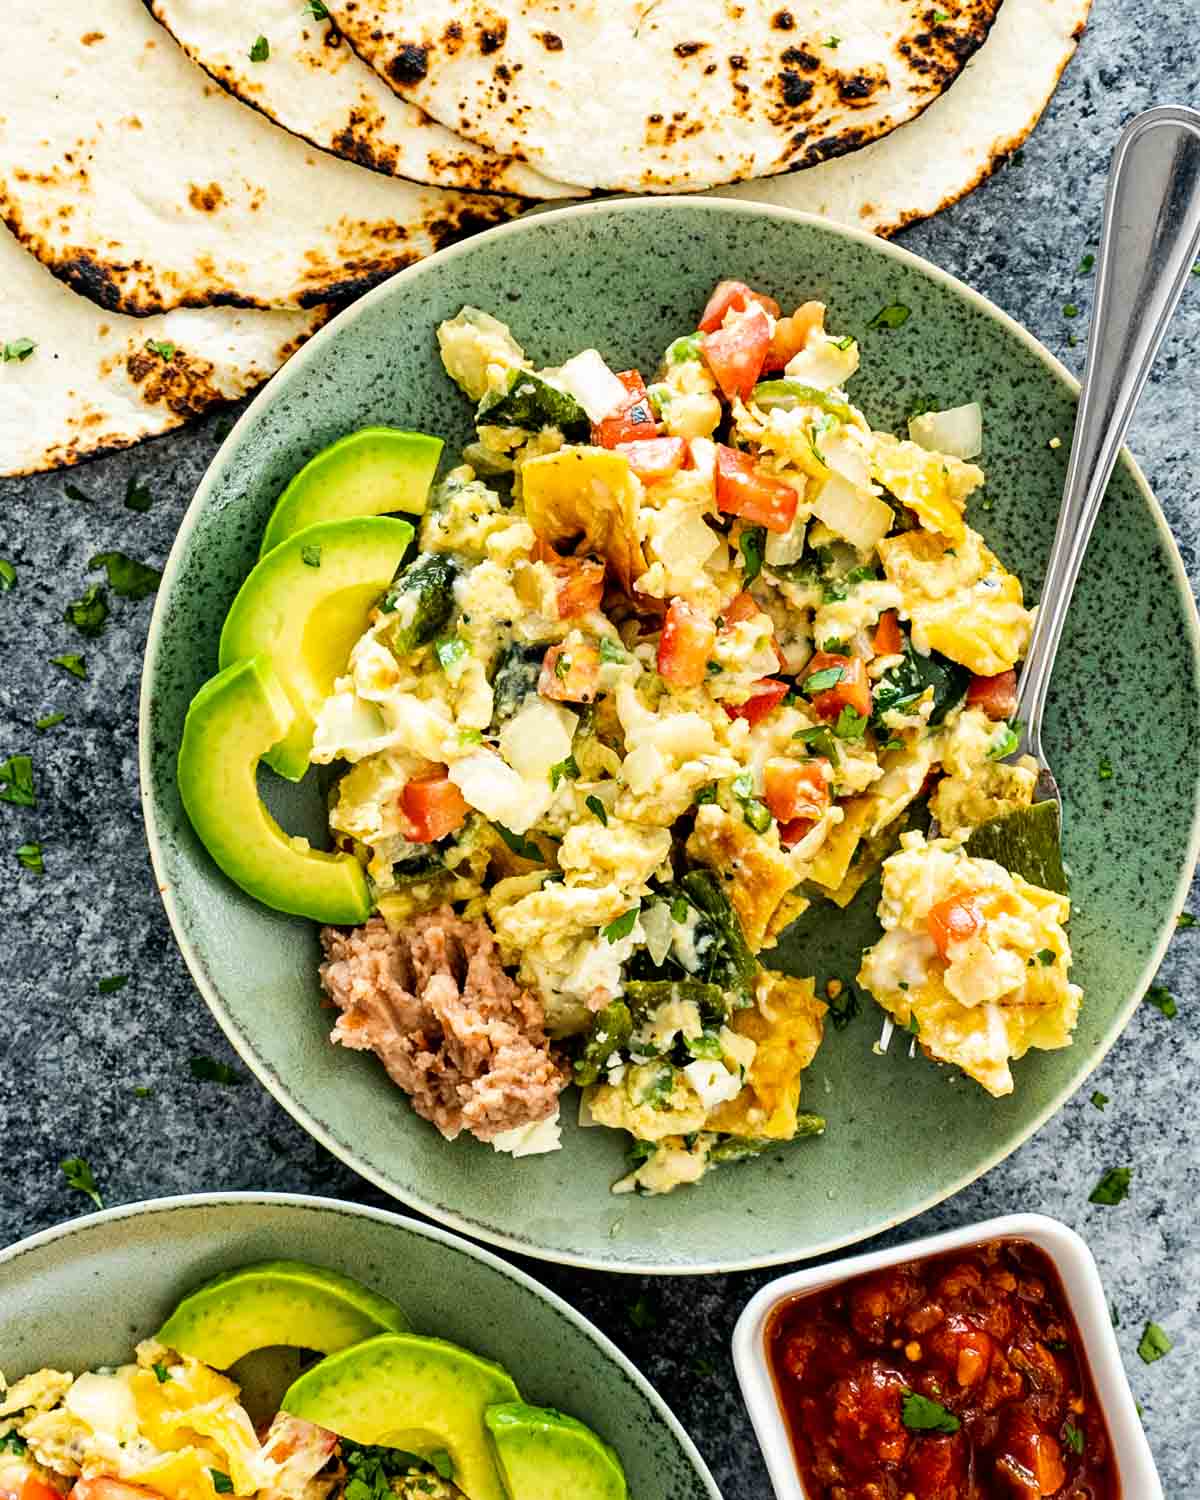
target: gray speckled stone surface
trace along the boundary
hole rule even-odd
[[[65,602],[83,592],[90,555],[113,547],[160,565],[180,516],[225,428],[223,418],[64,475],[0,482],[0,553],[17,567],[17,587],[0,597],[0,754],[34,754],[37,808],[0,805],[3,1036],[0,1040],[0,1117],[5,1165],[0,1182],[0,1242],[6,1243],[88,1208],[66,1185],[58,1163],[74,1153],[88,1158],[107,1203],[198,1189],[249,1188],[306,1191],[387,1203],[311,1142],[242,1071],[192,988],[159,904],[140,826],[136,762],[136,706],[142,647],[151,605],[114,600],[107,633],[87,642],[61,620]],[[1160,975],[1180,1001],[1174,1022],[1146,1006],[1092,1081],[1033,1140],[972,1188],[897,1234],[906,1237],[1019,1208],[1046,1211],[1076,1226],[1091,1244],[1120,1315],[1119,1340],[1169,1497],[1192,1494],[1200,1464],[1200,1232],[1197,1228],[1200,1046],[1200,930],[1180,932]],[[1122,122],[1153,102],[1200,102],[1200,39],[1193,0],[1097,1],[1091,27],[1047,115],[1022,154],[966,202],[905,234],[903,243],[968,281],[1025,324],[1073,369],[1081,367],[1091,279],[1076,268],[1098,233],[1106,163]],[[736,1314],[767,1273],[653,1283],[528,1264],[613,1336],[650,1375],[695,1437],[729,1500],[763,1496],[765,1476],[734,1382],[726,1348]],[[1178,538],[1193,586],[1200,580],[1200,414],[1193,377],[1200,351],[1200,276],[1172,328],[1130,440]],[[1090,1207],[1086,1195],[1104,1168],[1132,1164],[1133,1190],[1120,1208]],[[1147,1367],[1135,1346],[1148,1317],[1163,1325],[1176,1343],[1171,1356]],[[240,1087],[193,1080],[188,1059],[206,1055],[236,1064]],[[44,845],[45,875],[21,870],[12,851],[30,839]],[[47,663],[61,651],[83,651],[89,665],[86,683]],[[127,485],[136,476],[154,498],[145,514],[125,507]],[[654,1327],[635,1326],[629,1308],[644,1292]],[[40,734],[32,721],[56,709],[66,721]],[[99,978],[129,974],[121,991],[98,994]],[[1102,1114],[1088,1100],[1093,1087],[1110,1097]]]

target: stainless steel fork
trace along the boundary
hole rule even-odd
[[[1062,800],[1042,744],[1043,715],[1056,656],[1078,574],[1111,475],[1160,344],[1200,253],[1200,112],[1181,106],[1160,106],[1138,115],[1123,131],[1115,151],[1108,181],[1091,328],[1063,499],[1027,657],[1019,678],[1017,717],[1023,723],[1016,755],[1032,755],[1040,770],[1033,800],[1056,802],[1061,832]],[[1195,400],[1190,390],[1181,399]]]

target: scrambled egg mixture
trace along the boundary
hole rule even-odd
[[[860,980],[933,1056],[958,1064],[995,1093],[1012,1087],[1006,1059],[1068,1041],[1080,993],[1067,983],[1066,901],[963,854],[960,841],[984,818],[1031,801],[1033,771],[1001,762],[1014,751],[1015,668],[1031,635],[1021,585],[963,518],[967,498],[983,481],[968,407],[913,425],[920,442],[873,430],[843,389],[859,365],[857,342],[828,332],[817,302],[784,316],[772,300],[733,281],[718,286],[699,326],[670,345],[651,384],[586,350],[555,370],[536,371],[503,323],[469,307],[437,330],[445,369],[477,407],[477,439],[435,493],[420,528],[420,549],[380,605],[318,721],[313,760],[350,763],[331,800],[331,830],[364,861],[389,925],[444,902],[491,925],[505,966],[544,1003],[548,1031],[570,1052],[587,1122],[632,1132],[633,1169],[617,1188],[660,1192],[823,1124],[799,1111],[800,1075],[820,1044],[824,1007],[810,981],[764,972],[756,958],[814,898],[845,906],[895,846],[914,803],[934,786],[945,838],[928,845],[911,833],[886,863],[882,940],[865,960]],[[968,891],[980,926],[940,951],[927,928],[935,906]],[[928,446],[942,432],[956,453]]]
[[[137,1347],[135,1364],[77,1375],[45,1369],[5,1387],[0,1378],[0,1491],[31,1500],[53,1500],[74,1488],[78,1500],[144,1500],[147,1489],[168,1500],[212,1500],[215,1495],[262,1496],[280,1500],[324,1500],[337,1483],[334,1434],[281,1412],[260,1438],[240,1400],[235,1382],[201,1363],[148,1340]]]

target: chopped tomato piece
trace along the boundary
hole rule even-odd
[[[161,1500],[158,1491],[105,1476],[78,1479],[70,1493],[69,1500]]]
[[[822,303],[810,301],[799,307],[793,315],[777,319],[766,357],[765,368],[771,371],[781,371],[793,357],[803,350],[811,333],[822,328],[825,309]]]
[[[18,1496],[14,1496],[14,1500],[63,1500],[62,1493],[40,1474],[30,1472],[25,1478]]]
[[[679,437],[661,437],[616,443],[615,450],[627,459],[634,474],[644,483],[652,483],[675,474],[683,465],[687,452],[686,440]]]
[[[760,607],[749,592],[741,590],[722,611],[722,616],[725,626],[729,626],[755,618],[760,612]]]
[[[803,840],[807,835],[817,825],[817,819],[811,818],[799,818],[778,825],[778,829],[781,846],[788,850]]]
[[[900,629],[897,610],[887,610],[880,616],[873,638],[873,647],[876,655],[889,656],[899,654],[903,648],[903,641]]]
[[[926,920],[929,933],[942,957],[948,960],[950,944],[965,942],[983,931],[986,924],[974,894],[970,892],[961,892],[930,907]]]
[[[1058,1441],[1050,1434],[1041,1430],[1028,1410],[1020,1408],[1008,1413],[996,1463],[997,1474],[1013,1483],[1013,1494],[1045,1497],[1057,1494],[1067,1480],[1067,1473]]]
[[[798,492],[785,482],[758,472],[753,456],[718,443],[716,467],[716,497],[718,510],[723,513],[737,515],[751,523],[779,533],[787,531],[792,524],[798,504]]]
[[[1017,707],[1016,672],[1012,669],[991,677],[972,676],[967,695],[967,705],[982,707],[987,716],[995,720],[1008,720],[1015,714]]]
[[[539,679],[538,690],[542,696],[558,701],[589,703],[596,698],[601,657],[597,648],[587,644],[561,645],[551,646],[545,655]]]
[[[408,782],[401,793],[401,807],[412,831],[410,835],[415,842],[427,843],[437,841],[462,826],[470,809],[458,788],[449,778],[446,767],[438,768]]]
[[[805,761],[769,760],[764,769],[764,799],[773,816],[783,825],[801,819],[816,820],[830,805],[830,784],[826,774],[830,763],[821,757]]]
[[[605,563],[592,559],[565,559],[561,568],[555,568],[559,581],[556,601],[559,618],[567,619],[598,609],[602,601],[605,583]]]
[[[779,704],[789,691],[789,685],[785,682],[771,678],[762,678],[753,685],[750,697],[741,705],[724,704],[725,710],[730,718],[743,718],[752,726],[758,723]]]
[[[806,681],[820,672],[839,667],[842,674],[837,682],[815,692],[811,699],[813,710],[821,720],[832,721],[837,719],[843,708],[848,707],[863,718],[870,714],[872,703],[870,687],[863,662],[860,658],[833,654],[819,651],[812,656],[805,670]]]
[[[630,398],[621,410],[592,425],[592,442],[602,447],[613,448],[620,444],[642,439],[650,439],[658,436],[658,427],[642,377],[638,371],[630,370],[616,374]]]
[[[729,310],[743,311],[752,304],[757,304],[765,309],[773,317],[778,317],[780,313],[779,304],[769,297],[753,290],[742,281],[729,280],[718,283],[705,308],[698,325],[699,330],[705,333],[712,333],[721,327]]]
[[[723,394],[731,401],[736,397],[747,400],[762,372],[770,343],[771,329],[767,315],[760,306],[753,306],[735,322],[704,335],[701,346],[702,355]]]
[[[697,686],[704,682],[716,637],[716,628],[712,621],[682,600],[676,598],[670,605],[662,628],[657,656],[658,671],[667,682],[676,687]]]

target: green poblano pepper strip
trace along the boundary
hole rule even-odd
[[[852,410],[848,404],[832,396],[827,392],[789,378],[759,382],[752,390],[751,402],[765,412],[774,409],[793,409],[799,406],[814,406],[846,423],[852,420]]]
[[[555,427],[568,439],[586,439],[590,434],[590,423],[584,409],[571,394],[551,384],[544,378],[531,372],[518,370],[510,373],[504,391],[487,393],[480,402],[476,412],[476,424],[517,428],[531,433]]]
[[[400,619],[392,640],[393,649],[398,653],[410,652],[433,641],[442,631],[452,616],[455,606],[453,587],[459,570],[452,558],[442,553],[423,553],[401,569],[383,599],[381,609],[385,612],[396,612]]]
[[[911,713],[929,687],[933,689],[933,708],[928,721],[931,725],[941,724],[950,710],[964,698],[970,682],[970,671],[935,651],[923,656],[906,643],[903,660],[878,680],[873,691],[872,722],[880,726],[887,711]]]
[[[692,870],[683,877],[681,884],[686,895],[711,923],[721,939],[728,968],[729,988],[737,990],[747,1004],[752,998],[753,982],[758,970],[758,964],[745,939],[739,920],[714,873],[707,870]]]
[[[627,1046],[633,1031],[633,1019],[628,1004],[619,1000],[611,1003],[598,1012],[580,1054],[573,1063],[573,1073],[576,1084],[587,1085],[596,1083],[600,1077],[609,1056]]]
[[[702,1016],[723,1016],[725,1009],[723,993],[719,985],[696,979],[687,978],[670,980],[627,980],[624,987],[627,999],[634,1013],[640,1018],[647,1017],[664,1004],[676,1002],[693,1002],[699,1007]]]

